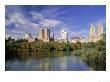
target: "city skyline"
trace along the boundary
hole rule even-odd
[[[74,36],[80,36],[80,35],[86,38],[88,37],[89,33],[89,29],[91,24],[93,24],[97,27],[100,22],[103,24],[104,28],[104,33],[106,29],[106,6],[102,5],[93,5],[95,6],[89,5],[91,6],[85,5],[84,6],[78,5],[67,5],[59,6],[61,5],[53,6],[54,5],[47,6],[43,5],[35,6],[15,6],[7,5],[5,9],[5,24],[6,28],[5,33],[6,37],[12,36],[10,37],[15,38],[24,38],[26,32],[32,33],[33,38],[38,37],[38,29],[42,27],[43,28],[49,28],[53,31],[55,39],[58,39],[60,36],[60,31],[63,30],[68,32],[69,34],[69,39]]]

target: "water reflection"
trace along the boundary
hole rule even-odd
[[[60,64],[60,68],[62,71],[66,71],[67,69],[67,57],[62,57],[59,59],[63,62]]]
[[[49,58],[49,57],[44,58],[40,59],[36,59],[35,57],[29,57],[28,59],[22,60],[15,59],[15,60],[6,61],[6,64],[7,70],[19,70],[24,71],[22,70],[27,71],[27,70],[32,71],[36,71],[34,70],[39,71],[87,71],[92,69],[88,66],[88,65],[83,62],[79,56],[73,56],[71,52],[60,52],[55,54],[69,54],[66,56],[62,56]]]

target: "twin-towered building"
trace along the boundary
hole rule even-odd
[[[88,42],[96,42],[104,38],[103,37],[104,30],[103,26],[100,22],[96,31],[96,29],[95,25],[91,24],[90,27],[89,36],[87,40],[86,41],[84,37],[71,37],[71,43],[75,43],[79,42],[83,43]],[[73,34],[73,36],[74,36],[74,35]]]
[[[92,24],[91,23],[90,29],[90,33],[88,38],[88,42],[96,42],[104,38],[102,37],[104,36],[102,36],[104,32],[103,29],[103,25],[100,23],[98,26],[98,30],[96,30],[96,27]]]

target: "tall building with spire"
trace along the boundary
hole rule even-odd
[[[92,24],[90,26],[89,38],[89,42],[97,42],[97,38],[95,30],[95,26]]]
[[[103,33],[103,25],[100,23],[99,22],[98,29],[98,35],[104,34]]]
[[[90,36],[94,36],[95,34],[95,26],[92,24],[91,23],[90,30]]]
[[[100,22],[99,24],[98,27],[98,40],[103,39],[103,36],[102,36],[104,32],[103,30],[103,26]]]

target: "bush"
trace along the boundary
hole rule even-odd
[[[89,49],[83,49],[81,52],[81,56],[82,56],[84,61],[90,66],[94,69],[97,70],[106,70],[106,56],[104,51],[100,51],[100,52],[95,48],[90,48],[92,49],[87,48]]]
[[[73,55],[78,56],[82,55],[81,54],[81,50],[75,50],[73,53]]]

